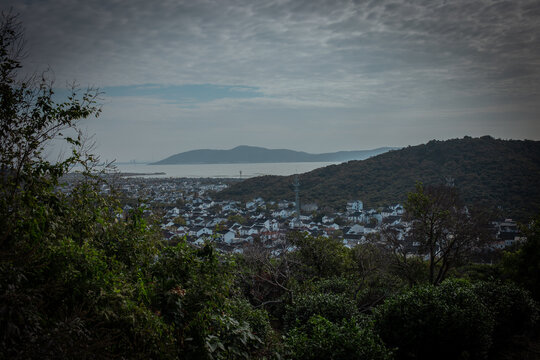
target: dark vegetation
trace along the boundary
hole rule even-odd
[[[427,185],[441,184],[451,180],[459,189],[465,201],[470,204],[476,204],[493,209],[500,207],[505,214],[524,221],[537,213],[540,208],[540,189],[537,185],[540,174],[540,141],[501,140],[485,136],[480,138],[467,137],[445,141],[431,141],[425,144],[392,151],[361,161],[354,161],[317,169],[299,176],[301,187],[301,198],[304,203],[315,202],[322,206],[331,206],[337,209],[344,208],[347,201],[360,198],[369,209],[405,201],[407,193],[414,190],[415,183],[419,181]],[[249,200],[259,196],[267,200],[294,199],[293,186],[293,177],[266,176],[248,179],[219,193],[217,198]]]
[[[21,80],[16,74],[20,66],[20,26],[10,14],[3,16],[0,31],[0,174],[0,358],[11,359],[269,359],[273,358],[314,359],[537,359],[539,354],[538,323],[540,218],[524,228],[528,239],[521,248],[505,253],[500,264],[466,267],[466,254],[453,251],[462,248],[459,242],[446,248],[455,256],[440,279],[434,276],[442,266],[443,253],[433,252],[433,262],[407,257],[378,241],[348,249],[338,240],[292,234],[279,258],[257,243],[238,256],[218,254],[210,244],[195,249],[182,240],[175,244],[162,242],[151,220],[144,217],[142,207],[123,214],[116,196],[99,193],[103,178],[95,174],[95,158],[85,151],[83,137],[62,135],[76,126],[77,120],[99,114],[95,91],[76,92],[63,103],[54,102],[50,84],[40,77]],[[422,216],[435,214],[433,225],[440,234],[423,233],[416,238],[426,247],[456,238],[454,210],[444,208],[447,198],[420,186],[406,202],[408,216],[422,228]],[[52,138],[62,138],[73,146],[73,152],[66,160],[52,164],[43,157],[43,148]],[[83,176],[70,193],[63,193],[59,180],[75,163],[84,166]]]

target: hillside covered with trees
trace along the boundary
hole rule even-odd
[[[485,136],[480,138],[467,137],[445,141],[431,141],[425,144],[392,151],[361,161],[354,161],[322,168],[299,175],[301,200],[305,203],[314,202],[322,206],[343,207],[348,200],[361,199],[367,207],[383,206],[405,201],[406,193],[414,190],[416,181],[426,184],[443,184],[451,181],[460,191],[462,196],[466,202],[492,208],[501,207],[504,214],[524,220],[528,219],[540,210],[540,189],[537,185],[540,174],[540,141],[501,140]],[[294,199],[293,186],[294,177],[265,176],[248,179],[219,193],[217,198],[247,200],[260,196],[266,200]]]

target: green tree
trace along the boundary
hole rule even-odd
[[[319,315],[314,315],[304,324],[294,328],[289,333],[286,341],[288,346],[290,358],[306,360],[313,359],[338,359],[377,360],[392,359],[391,352],[387,349],[378,336],[373,333],[372,328],[369,323],[360,324],[353,320],[345,320],[341,322],[334,323]]]
[[[235,222],[240,224],[242,225],[246,223],[247,221],[247,219],[243,216],[239,214],[228,215],[227,221],[233,223]]]
[[[354,277],[356,280],[356,284],[354,288],[355,296],[358,307],[362,310],[369,310],[397,291],[403,286],[403,282],[398,276],[394,275],[392,257],[382,246],[371,243],[357,245],[351,249],[354,268]],[[379,237],[374,234],[369,234],[368,236],[373,243]],[[399,277],[404,274],[398,272]],[[352,283],[348,286],[354,286]]]
[[[432,285],[417,286],[401,294],[396,295],[377,308],[374,315],[375,329],[389,348],[396,348],[396,359],[486,359],[491,342],[491,335],[493,327],[493,320],[489,309],[476,294],[472,285],[464,282],[448,280],[436,287]]]
[[[315,237],[298,233],[293,233],[290,237],[291,242],[296,248],[292,255],[297,261],[299,265],[299,270],[304,274],[304,278],[308,278],[312,277],[319,278],[338,276],[350,271],[353,265],[350,252],[339,239],[322,237]]]
[[[43,77],[20,80],[22,32],[15,16],[4,14],[0,24],[0,324],[0,358],[19,359],[63,358],[72,359],[116,358],[129,359],[163,359],[184,358],[205,359],[256,358],[263,356],[271,332],[266,311],[254,309],[239,297],[232,280],[234,263],[229,257],[219,255],[210,245],[195,249],[182,240],[176,247],[165,247],[157,228],[144,215],[144,208],[138,206],[124,215],[114,189],[106,196],[101,190],[108,180],[95,166],[98,159],[87,152],[83,137],[77,130],[78,120],[100,114],[96,90],[80,94],[74,91],[65,102],[56,103],[51,83]],[[56,163],[49,162],[43,154],[49,141],[63,138],[73,148],[69,157]],[[67,173],[75,165],[82,167],[82,173],[72,174]],[[77,133],[74,137],[66,136],[68,132]]]
[[[369,240],[376,243],[383,242],[386,252],[386,257],[390,264],[388,271],[395,274],[406,281],[411,288],[415,284],[426,282],[428,278],[428,264],[423,260],[421,256],[412,252],[411,247],[406,244],[399,230],[387,225],[382,227],[380,233]]]
[[[178,216],[174,219],[174,223],[179,225],[181,226],[185,226],[187,224],[185,218],[182,216]]]
[[[527,226],[521,227],[526,239],[525,243],[520,246],[514,251],[505,251],[501,264],[505,276],[520,285],[529,290],[536,300],[540,300],[540,216],[535,219]]]
[[[234,266],[232,259],[218,254],[209,243],[199,249],[189,246],[185,240],[172,247],[164,248],[158,260],[152,266],[151,274],[153,287],[151,293],[152,307],[160,313],[166,323],[170,325],[176,339],[178,352],[182,358],[199,359],[255,358],[259,352],[263,352],[265,344],[270,340],[270,326],[266,311],[253,309],[247,302],[236,296],[233,282]]]
[[[537,303],[530,297],[529,293],[516,285],[511,283],[504,283],[497,281],[479,282],[474,285],[474,291],[489,310],[494,321],[494,326],[492,336],[492,345],[490,349],[490,358],[495,359],[521,358],[526,359],[534,357],[534,349],[527,349],[528,341],[534,337],[534,332],[539,320],[539,308]],[[515,355],[512,357],[508,356],[511,354]]]
[[[90,90],[80,96],[74,89],[66,102],[56,103],[53,98],[52,84],[43,76],[26,76],[20,73],[22,56],[24,52],[22,27],[15,15],[2,13],[0,28],[0,172],[1,175],[0,202],[2,212],[0,246],[11,245],[15,239],[13,235],[22,211],[27,208],[28,202],[33,201],[33,192],[57,185],[59,177],[67,171],[69,167],[83,160],[84,144],[81,133],[75,138],[62,134],[65,130],[73,129],[78,120],[99,114],[100,109],[96,102],[98,92]],[[51,140],[59,137],[74,146],[71,156],[65,160],[52,164],[43,155],[44,150]],[[96,159],[87,156],[83,163],[87,165]]]
[[[78,120],[99,115],[98,92],[91,90],[81,94],[74,90],[65,102],[56,102],[51,82],[44,76],[25,76],[21,72],[21,56],[24,52],[22,28],[15,15],[3,13],[0,24],[0,301],[0,357],[17,359],[48,358],[148,357],[166,358],[171,355],[173,343],[166,325],[148,307],[145,269],[155,256],[155,246],[141,217],[137,213],[121,221],[117,218],[118,202],[113,198],[99,194],[102,178],[92,173],[96,158],[87,153],[83,136],[76,128]],[[62,139],[73,146],[71,154],[63,160],[53,163],[44,156],[45,149],[53,139]],[[85,170],[67,193],[59,190],[61,179],[75,163]],[[70,131],[78,135],[71,137],[65,134]]]
[[[456,188],[447,186],[432,186],[424,187],[421,183],[417,183],[416,192],[408,193],[408,198],[405,204],[406,218],[412,222],[412,228],[408,239],[420,243],[419,250],[420,255],[427,255],[429,267],[429,282],[433,284],[439,284],[445,279],[450,269],[463,263],[469,254],[485,240],[485,235],[482,231],[485,227],[480,216],[470,211],[461,201]]]
[[[315,293],[302,294],[295,297],[293,305],[287,306],[287,311],[285,315],[285,323],[288,328],[291,328],[295,325],[302,324],[306,324],[309,319],[314,315],[319,315],[333,322],[337,323],[344,319],[350,319],[358,314],[357,308],[353,298],[344,294],[326,293],[319,292]]]

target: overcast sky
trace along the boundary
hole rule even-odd
[[[25,66],[27,70],[53,69],[56,87],[60,88],[75,80],[83,86],[94,85],[104,91],[102,116],[80,123],[97,141],[97,151],[105,160],[157,160],[175,153],[200,148],[228,149],[242,144],[317,152],[413,145],[436,139],[489,135],[502,138],[540,140],[540,2],[536,0],[489,1],[477,0],[383,0],[363,1],[209,0],[169,1],[127,0],[3,0],[4,8],[19,13],[26,32],[28,57]]]

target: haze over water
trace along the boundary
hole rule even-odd
[[[312,170],[330,165],[337,164],[333,162],[298,162],[294,163],[250,163],[228,164],[198,164],[176,165],[155,165],[143,164],[121,163],[115,165],[120,173],[141,173],[150,175],[140,175],[144,177],[154,177],[159,178],[176,177],[199,178],[240,178],[240,170],[242,178],[247,178],[266,175],[277,175],[286,176],[301,173],[308,172]],[[157,175],[153,173],[166,173]]]

